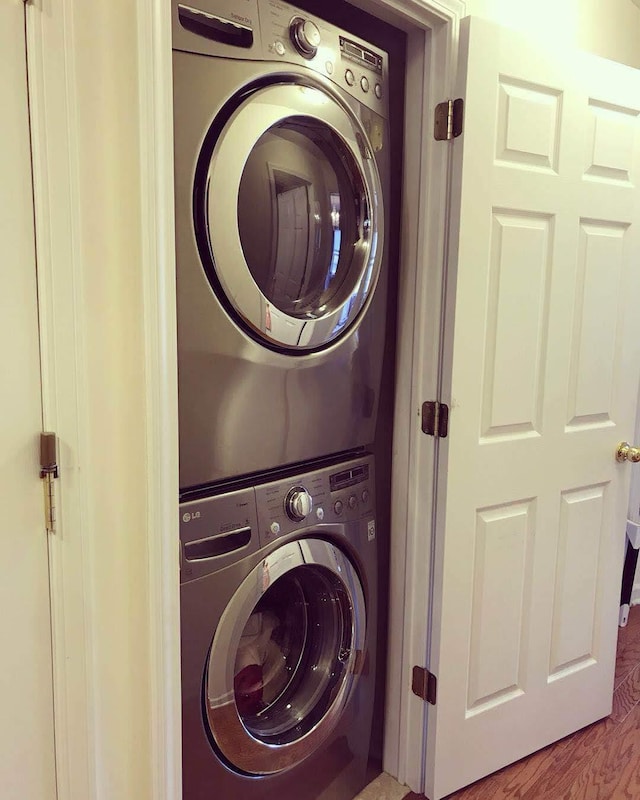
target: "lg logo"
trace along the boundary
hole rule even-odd
[[[183,523],[187,523],[193,520],[199,519],[201,516],[201,512],[197,511],[195,512],[185,512],[182,517]]]

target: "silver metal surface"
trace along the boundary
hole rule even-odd
[[[375,480],[373,458],[369,456],[192,501],[181,506],[181,605],[184,799],[203,800],[213,784],[220,799],[265,800],[347,800],[364,785],[374,696],[377,601],[377,573],[374,490]],[[291,680],[261,713],[252,714],[239,706],[237,680],[242,638],[256,613],[269,613],[269,599],[279,589],[285,608],[296,603],[288,588],[296,583],[304,594],[289,622],[307,617],[300,658],[287,665]],[[251,527],[251,543],[236,552],[193,564],[185,558],[184,548],[208,537],[221,537]],[[314,513],[300,523],[287,518],[284,501],[294,487],[304,487],[325,515],[321,521]],[[284,647],[286,629],[273,638]],[[282,528],[276,537],[269,530],[275,521]],[[347,502],[350,496],[358,497],[353,509]],[[344,507],[338,514],[333,507],[340,501]]]
[[[210,16],[229,41],[215,41],[185,28],[173,0],[175,157],[180,463],[180,489],[216,484],[225,479],[302,462],[368,445],[374,438],[385,335],[387,265],[383,200],[388,186],[387,55],[319,19],[275,0],[207,0],[187,5]],[[265,129],[297,115],[329,130],[357,168],[352,185],[365,187],[361,201],[370,214],[350,270],[324,309],[282,313],[257,285],[243,255],[238,224],[238,191],[247,155]],[[290,38],[289,24],[296,15],[317,26],[320,37],[317,54],[309,60],[298,53]],[[381,86],[380,97],[361,88],[362,76]],[[256,205],[259,225],[271,225],[269,209]],[[208,159],[201,155],[209,140],[215,141]],[[202,211],[198,239],[193,216]],[[229,44],[237,28],[242,46]],[[347,85],[347,67],[356,85]]]

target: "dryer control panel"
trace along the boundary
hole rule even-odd
[[[304,66],[330,81],[359,102],[383,117],[388,118],[388,99],[387,95],[388,59],[386,52],[352,34],[281,0],[173,0],[173,49],[221,57]]]
[[[322,20],[279,0],[263,0],[259,6],[263,53],[265,60],[279,60],[303,64],[324,75],[359,102],[386,117],[387,56],[385,52]]]

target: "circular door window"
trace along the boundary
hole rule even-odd
[[[331,733],[349,697],[364,644],[365,614],[362,590],[355,570],[343,553],[332,545],[320,540],[305,540],[284,545],[263,561],[241,586],[223,616],[213,641],[208,662],[205,690],[206,719],[216,745],[231,765],[249,774],[269,774],[285,769],[309,756]]]
[[[225,305],[253,335],[273,347],[292,351],[319,349],[342,335],[359,317],[374,290],[380,267],[382,244],[382,201],[377,168],[365,133],[355,115],[335,97],[316,87],[278,83],[245,95],[219,131],[216,127],[211,153],[204,156],[207,169],[199,238],[200,252],[215,289],[221,290]]]

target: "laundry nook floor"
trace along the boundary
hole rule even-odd
[[[388,774],[382,773],[363,790],[354,800],[401,800],[407,796],[407,787],[400,784]]]
[[[631,609],[627,626],[619,629],[613,710],[610,716],[450,796],[447,800],[628,800],[640,797],[640,605]],[[424,800],[424,796],[409,792],[389,776],[384,773],[367,787],[355,800]]]

